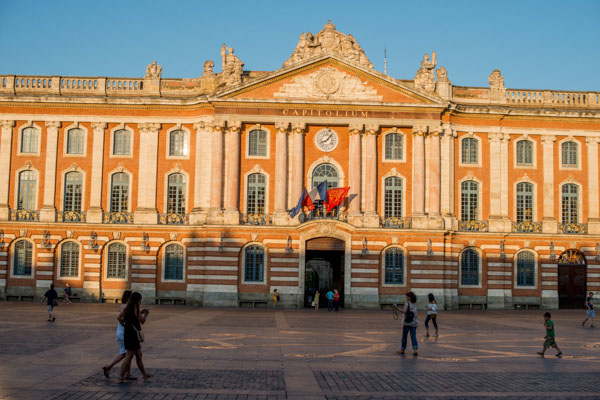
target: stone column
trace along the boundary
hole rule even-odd
[[[501,216],[504,221],[504,232],[510,232],[511,228],[509,212],[509,196],[510,192],[509,183],[509,164],[508,160],[509,156],[509,148],[510,134],[503,134],[500,141],[501,169],[500,174],[501,190],[500,194]]]
[[[441,141],[441,213],[444,220],[444,229],[456,230],[458,229],[455,212],[455,190],[454,173],[455,147],[454,138],[456,133],[449,127],[445,127]]]
[[[351,124],[349,127],[349,168],[348,172],[349,199],[350,199],[349,206],[348,220],[350,224],[361,226],[362,218],[360,210],[361,200],[361,177],[362,173],[361,168],[362,163],[361,156],[361,135],[363,128],[363,124]]]
[[[103,186],[103,172],[104,148],[105,130],[108,125],[104,122],[93,122],[91,125],[93,129],[92,167],[91,173],[90,204],[86,216],[87,223],[102,223],[102,217],[103,211],[101,202]]]
[[[0,123],[2,129],[0,139],[0,220],[5,221],[9,220],[9,198],[10,180],[11,162],[12,144],[13,128],[15,125],[15,121],[9,120],[2,120]]]
[[[377,125],[367,125],[365,128],[365,151],[366,155],[365,170],[365,211],[363,219],[363,226],[368,227],[380,227],[380,222],[376,206],[378,181],[377,174],[377,163],[378,159],[377,154],[377,137],[379,126]]]
[[[427,133],[427,127],[413,127],[414,146],[413,151],[413,196],[412,215],[415,217],[424,216],[425,191],[425,155],[424,140]]]
[[[212,155],[210,150],[211,140],[212,125],[206,121],[194,124],[196,136],[194,181],[194,188],[193,207],[189,218],[190,224],[203,224],[207,222],[210,190],[211,159]]]
[[[158,213],[156,208],[158,147],[158,137],[161,124],[157,123],[142,123],[138,124],[139,138],[139,159],[138,182],[138,196],[137,207],[134,213],[134,222],[137,224],[158,224]]]
[[[223,186],[223,138],[225,125],[223,121],[215,121],[212,127],[212,148],[211,162],[210,205],[208,219],[208,223],[218,224],[223,222],[222,208]]]
[[[297,203],[301,195],[305,185],[304,178],[304,136],[306,127],[306,123],[293,123],[291,136],[292,144],[292,175],[291,196],[291,200],[294,207]]]
[[[275,175],[274,203],[273,222],[276,225],[284,225],[288,223],[289,217],[286,210],[287,196],[287,177],[288,167],[287,169],[288,145],[287,141],[289,124],[288,122],[275,123],[276,135]]]
[[[437,218],[440,214],[440,140],[441,128],[430,128],[429,140],[430,148],[429,152],[430,156],[428,161],[429,169],[429,180],[428,184],[429,194],[429,211],[430,217]]]
[[[227,121],[227,131],[225,140],[226,158],[226,181],[225,183],[227,191],[225,195],[224,223],[235,225],[239,224],[240,216],[239,210],[240,174],[240,139],[241,121]]]
[[[593,234],[599,234],[600,230],[599,199],[598,200],[599,186],[598,144],[600,140],[600,137],[587,137],[586,141],[588,153],[588,185],[587,189],[588,195],[588,233]]]
[[[56,192],[56,174],[58,143],[58,130],[61,124],[59,121],[47,121],[46,126],[47,137],[46,144],[46,158],[44,176],[44,185],[43,204],[40,213],[40,221],[47,222],[56,222],[55,194]]]
[[[557,138],[553,135],[543,135],[541,139],[543,147],[543,200],[542,229],[544,233],[557,233],[558,228],[554,212],[555,203],[554,194],[554,143]]]

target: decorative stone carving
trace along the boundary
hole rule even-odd
[[[15,126],[15,121],[13,120],[2,120],[1,119],[0,124],[3,129],[10,129]]]
[[[450,82],[447,75],[447,71],[445,67],[441,66],[442,67],[438,68],[436,72],[437,78],[438,83],[450,83]]]
[[[61,122],[59,121],[46,121],[45,124],[47,129],[56,129],[60,127],[61,126]]]
[[[298,63],[310,58],[328,54],[334,55],[372,70],[373,65],[369,60],[361,47],[352,35],[346,35],[336,30],[335,25],[329,20],[322,30],[315,35],[309,32],[301,34],[299,41],[295,49],[290,58],[283,63],[284,68]]]
[[[319,99],[357,101],[363,100],[368,101],[382,101],[383,96],[378,95],[377,91],[363,82],[358,77],[350,75],[333,67],[324,67],[315,72],[306,75],[302,75],[292,78],[291,82],[283,85],[279,92],[273,95],[278,98],[293,99]]]
[[[491,88],[504,88],[504,79],[499,69],[496,69],[492,71],[493,72],[489,75],[488,80]]]
[[[306,127],[306,123],[300,122],[296,122],[292,123],[292,133],[301,134],[305,132]]]
[[[145,74],[144,79],[159,79],[161,78],[162,70],[162,66],[158,65],[156,61],[153,61],[151,64],[147,65]]]
[[[27,235],[28,230],[26,229],[20,229],[19,231],[20,237],[26,237]]]
[[[141,123],[137,126],[141,134],[148,133],[152,133],[156,132],[161,129],[161,124],[159,123]]]
[[[215,74],[213,70],[214,66],[214,61],[210,60],[209,60],[205,62],[203,66],[203,77],[210,76],[214,76]]]
[[[67,238],[68,238],[72,239],[74,236],[74,231],[72,230],[67,230],[66,232]]]
[[[116,232],[113,232],[113,239],[116,240],[120,240],[121,234],[122,233],[118,231],[114,231]]]
[[[279,122],[275,123],[276,132],[284,134],[288,132],[288,129],[290,124],[287,122]]]
[[[227,128],[228,132],[235,133],[239,133],[241,130],[241,121],[237,121],[233,120],[235,121],[227,121]]]
[[[435,92],[435,81],[434,72],[437,62],[436,52],[434,51],[430,62],[429,54],[425,54],[421,63],[421,66],[418,71],[414,79],[414,83],[416,88],[431,92]]]
[[[328,223],[320,223],[318,227],[318,233],[322,235],[332,235],[336,232],[336,228],[334,224]]]
[[[357,123],[350,123],[349,126],[349,133],[350,135],[359,134],[363,131],[363,124]]]
[[[170,233],[170,240],[172,241],[176,241],[177,239],[177,233]]]
[[[227,48],[224,43],[221,49],[222,65],[222,79],[223,83],[227,86],[236,85],[242,82],[243,67],[244,65],[242,61],[234,53],[234,49],[231,47]]]

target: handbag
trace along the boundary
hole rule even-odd
[[[414,313],[411,309],[411,308],[410,304],[406,303],[408,304],[407,312],[406,310],[405,316],[404,323],[412,323],[414,319]]]
[[[139,330],[134,326],[132,326],[137,336],[137,338],[140,343],[144,342],[144,336],[141,330]]]

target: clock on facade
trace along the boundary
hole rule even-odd
[[[321,151],[325,152],[329,152],[333,150],[337,147],[338,143],[338,137],[336,133],[331,129],[327,128],[327,129],[322,130],[316,134],[315,138],[315,142],[317,146]]]

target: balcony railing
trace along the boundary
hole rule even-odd
[[[104,212],[103,215],[103,223],[114,224],[128,224],[133,223],[133,214],[126,212]]]
[[[185,225],[189,223],[189,218],[188,214],[178,213],[166,213],[162,214],[159,214],[159,224]]]
[[[587,224],[579,223],[562,223],[558,224],[559,233],[570,234],[587,234]]]
[[[11,220],[16,221],[39,221],[39,213],[38,211],[30,210],[19,209],[17,210],[11,210],[10,217]]]
[[[403,217],[388,217],[381,219],[381,226],[386,228],[401,229],[410,229],[412,225],[412,220],[408,217],[401,218]]]
[[[325,205],[319,204],[311,211],[306,213],[300,213],[299,220],[301,223],[306,222],[312,220],[327,219],[331,219],[343,221],[347,221],[347,211],[344,209],[340,210],[337,206],[328,213],[327,213]]]
[[[240,217],[241,224],[248,225],[253,225],[257,226],[270,225],[272,222],[270,216],[266,215],[258,214],[245,214]]]
[[[542,231],[542,224],[538,222],[526,221],[522,221],[524,222],[513,222],[512,226],[512,230],[513,232],[524,233],[541,233]]]
[[[487,232],[488,230],[488,222],[486,221],[477,220],[463,221],[459,221],[459,231],[472,232]]]
[[[69,211],[57,211],[57,221],[60,222],[86,222],[86,216],[85,212]]]

